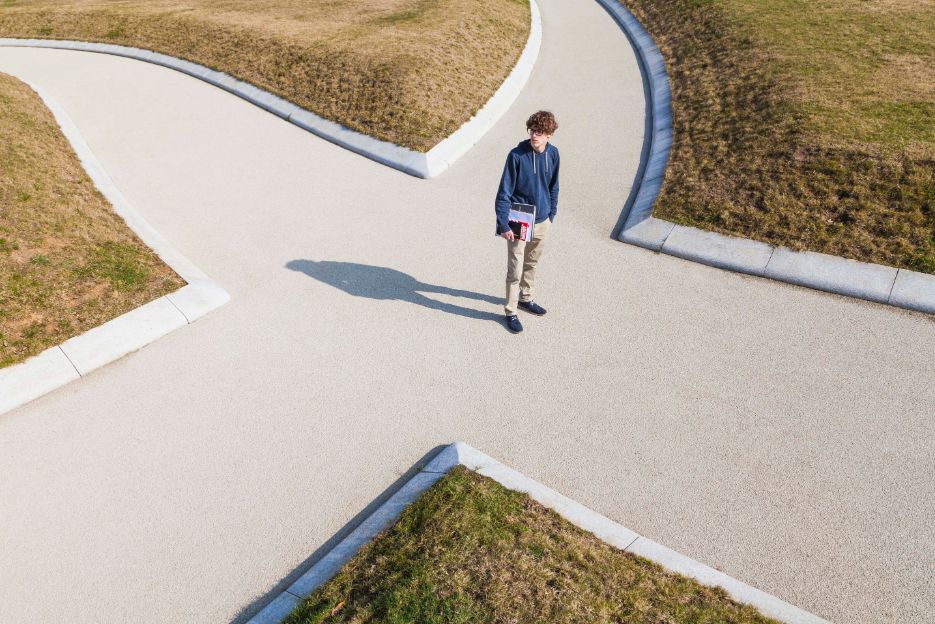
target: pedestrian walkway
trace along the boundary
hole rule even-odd
[[[338,148],[210,85],[161,67],[110,56],[56,50],[0,49],[0,70],[42,86],[67,110],[114,181],[147,222],[232,295],[229,305],[141,350],[0,419],[0,621],[96,622],[225,622],[250,614],[262,597],[424,455],[436,446],[460,439],[657,542],[834,622],[923,622],[935,608],[934,375],[935,325],[930,317],[719,270],[621,244],[610,238],[638,166],[644,121],[640,74],[626,38],[596,2],[542,1],[543,44],[533,76],[514,107],[473,150],[438,178],[422,181]],[[552,109],[562,125],[553,140],[562,152],[562,193],[558,215],[540,269],[540,300],[550,313],[541,319],[524,316],[525,334],[513,337],[500,322],[505,249],[493,235],[493,198],[506,152],[523,138],[524,118],[539,107]],[[516,370],[529,371],[537,387],[517,400]],[[448,207],[448,221],[436,223],[439,205]]]

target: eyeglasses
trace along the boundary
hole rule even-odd
[[[537,131],[530,129],[528,129],[530,136],[550,136],[548,133],[544,132]]]

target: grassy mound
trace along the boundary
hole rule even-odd
[[[287,620],[287,624],[336,623],[431,623],[488,624],[525,622],[574,623],[587,624],[685,622],[750,623],[765,624],[771,622],[752,607],[735,603],[720,589],[709,588],[638,557],[616,549],[576,527],[523,494],[507,490],[495,482],[459,466],[410,506],[393,527],[364,548],[332,579],[299,605]]]
[[[655,210],[658,216],[680,223],[799,249],[806,249],[935,274],[935,36],[935,0],[670,0],[622,0],[655,38],[665,58],[673,88],[674,144],[664,186]]]
[[[9,366],[182,286],[184,282],[133,234],[96,189],[48,109],[29,87],[6,74],[0,74],[0,185],[0,368]]]
[[[8,0],[0,3],[0,36],[81,40],[135,46],[179,57],[219,70],[256,85],[324,117],[371,136],[425,152],[453,132],[486,103],[512,70],[528,38],[530,13],[527,0]]]

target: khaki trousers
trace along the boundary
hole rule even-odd
[[[533,239],[527,243],[523,241],[507,241],[507,254],[506,301],[504,311],[507,316],[516,314],[519,301],[527,302],[532,300],[534,288],[537,265],[543,249],[543,244],[551,225],[551,221],[547,219],[540,223],[535,224]]]

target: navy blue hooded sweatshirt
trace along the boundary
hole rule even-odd
[[[511,150],[507,157],[496,198],[495,207],[497,222],[496,234],[499,235],[508,230],[508,215],[512,202],[536,205],[535,223],[541,223],[547,218],[554,220],[557,210],[559,187],[559,150],[551,144],[547,144],[546,149],[540,154],[533,149],[529,140],[524,140]]]

